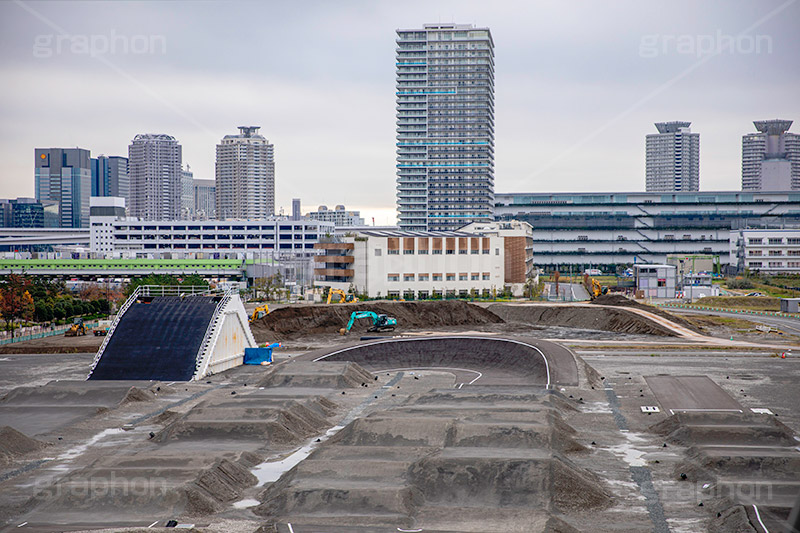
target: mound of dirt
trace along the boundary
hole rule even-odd
[[[19,456],[44,448],[47,444],[31,438],[9,426],[5,426],[0,429],[0,464],[6,464],[12,461]]]
[[[644,317],[623,309],[594,308],[583,306],[564,306],[493,304],[487,308],[508,323],[518,322],[535,325],[545,325],[597,330],[631,334],[641,334],[663,336],[675,336],[674,332]]]
[[[352,388],[359,387],[366,383],[372,383],[374,377],[359,365],[349,362],[321,362],[317,363],[296,361],[289,364],[282,365],[274,372],[265,377],[258,385],[264,387],[297,387],[320,388]]]
[[[132,386],[127,393],[120,403],[120,406],[135,402],[144,402],[151,401],[155,400],[156,396],[152,391],[138,388],[139,387]]]
[[[665,318],[679,325],[687,328],[698,333],[703,333],[695,325],[683,318],[674,314],[669,313],[657,307],[644,304],[628,298],[619,294],[613,294],[609,293],[601,296],[590,302],[595,305],[626,307],[641,309]]]
[[[353,311],[369,311],[397,318],[398,330],[429,328],[448,326],[477,325],[504,322],[497,315],[481,307],[460,301],[395,302],[377,301],[354,305],[328,305],[294,306],[277,309],[252,324],[251,329],[257,342],[278,341],[316,334],[335,334],[346,325]],[[355,333],[366,331],[370,324],[368,320],[358,320],[351,331]]]

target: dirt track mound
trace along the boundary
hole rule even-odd
[[[698,333],[703,333],[695,325],[681,317],[663,310],[657,307],[640,303],[619,294],[605,294],[590,302],[595,305],[625,307],[629,307],[643,310],[665,318],[679,325],[687,328]]]
[[[9,426],[5,426],[0,429],[0,464],[5,464],[10,462],[17,457],[44,448],[47,444],[31,438]]]
[[[622,309],[594,308],[583,306],[565,306],[492,304],[487,308],[507,322],[518,322],[535,325],[559,326],[634,334],[642,334],[664,336],[675,336],[674,332],[637,314]]]
[[[276,309],[261,319],[252,324],[251,328],[257,342],[290,339],[313,334],[335,334],[346,325],[352,311],[370,311],[395,317],[398,323],[398,330],[429,328],[445,326],[477,325],[504,322],[501,318],[484,308],[461,301],[417,302],[393,302],[380,301],[343,305],[329,305],[295,306]],[[369,325],[367,320],[360,320],[353,327],[352,332],[365,332]]]

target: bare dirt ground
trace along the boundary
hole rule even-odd
[[[276,309],[254,327],[260,341],[284,340],[275,365],[239,367],[199,382],[85,382],[92,354],[4,355],[0,362],[0,527],[10,531],[142,531],[174,520],[198,531],[371,533],[406,530],[432,532],[522,532],[761,531],[758,520],[777,531],[800,487],[800,453],[796,445],[800,419],[795,408],[800,360],[774,358],[750,345],[734,353],[735,341],[724,350],[664,334],[663,325],[625,311],[584,305],[569,312],[509,304],[486,308],[462,302],[368,303]],[[365,327],[344,338],[337,333],[353,310],[371,309],[398,317],[402,339],[385,338],[371,346],[358,340]],[[528,338],[556,336],[585,341],[578,355],[556,344],[531,339],[524,350],[516,348]],[[705,376],[714,386],[683,390],[687,379],[665,380],[662,376]],[[673,412],[685,398],[697,412]],[[734,409],[718,415],[704,411],[722,405]],[[558,378],[558,368],[571,368],[571,379]],[[652,389],[647,378],[661,375],[661,385]],[[359,346],[351,361],[341,348]],[[642,412],[641,406],[659,406],[657,413]],[[306,355],[304,347],[328,348]],[[313,362],[333,350],[340,355]],[[648,348],[621,349],[633,342]],[[752,492],[769,484],[773,492]]]

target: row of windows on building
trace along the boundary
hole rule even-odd
[[[457,252],[460,255],[477,255],[481,254],[486,255],[490,255],[490,249],[481,249],[483,250],[473,249],[469,250],[465,249],[459,249],[456,253],[456,249],[446,249],[448,250],[436,249],[431,250],[425,249],[420,249],[416,250],[412,249],[405,249],[401,251],[403,255],[428,255],[429,253],[432,255],[456,255]],[[387,255],[400,255],[400,249],[387,249]],[[382,249],[376,248],[375,251],[375,256],[382,256]],[[499,255],[499,248],[495,248],[495,255]]]
[[[764,254],[762,250],[749,250],[748,253],[749,256],[760,256],[764,255],[775,256],[784,256],[783,250],[769,250],[768,254]],[[800,250],[790,250],[786,251],[786,256],[800,256]]]
[[[780,245],[784,244],[784,239],[781,237],[771,237],[767,239],[767,244],[772,245]],[[764,244],[764,238],[748,238],[748,245],[760,245]],[[786,244],[791,245],[800,245],[800,238],[794,238],[790,237],[786,239]]]
[[[418,274],[410,273],[406,273],[402,275],[402,282],[412,282],[416,281],[423,282],[427,282],[456,281],[456,276],[458,276],[458,281],[488,281],[492,278],[489,272],[477,273],[471,273],[448,273],[444,274],[440,273],[422,273]],[[389,273],[387,276],[387,282],[400,282],[400,273]]]
[[[764,268],[765,266],[769,268],[784,268],[784,262],[780,261],[768,261],[766,266],[762,261],[752,261],[748,263],[748,268]],[[785,265],[786,268],[800,268],[800,261],[788,261]]]

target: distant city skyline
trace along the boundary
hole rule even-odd
[[[752,132],[753,120],[800,118],[800,73],[796,67],[800,4],[779,2],[707,2],[694,7],[691,18],[680,5],[653,5],[635,2],[548,4],[509,1],[497,5],[467,0],[431,3],[411,0],[400,4],[353,1],[335,5],[311,1],[309,10],[290,5],[241,2],[171,3],[0,3],[0,72],[9,82],[0,87],[0,154],[6,167],[0,181],[6,197],[33,196],[31,151],[36,147],[86,147],[94,154],[124,155],[127,142],[140,131],[165,132],[179,139],[196,178],[213,178],[216,142],[236,124],[256,123],[279,148],[276,212],[290,213],[291,197],[302,197],[304,207],[342,202],[380,224],[395,221],[395,30],[439,22],[467,23],[490,28],[495,42],[495,192],[642,190],[645,161],[641,140],[658,120],[686,117],[703,137],[701,190],[738,190],[741,186],[742,136]],[[106,37],[116,48],[82,50],[76,43],[89,36]],[[149,47],[125,53],[122,44],[146,43]],[[219,30],[214,40],[202,29],[211,24]],[[711,37],[717,52],[702,47]],[[759,46],[747,48],[742,41],[749,39]]]

